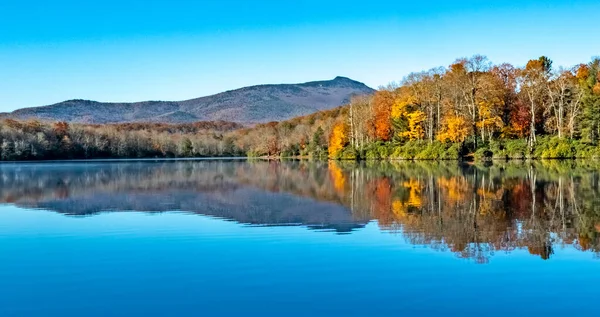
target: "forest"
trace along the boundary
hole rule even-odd
[[[410,74],[401,81],[381,88],[372,95],[354,97],[344,106],[281,122],[274,122],[248,127],[229,122],[203,122],[175,125],[149,123],[96,125],[72,124],[61,122],[20,121],[5,119],[0,122],[0,159],[6,160],[173,157],[240,156],[277,158],[282,157],[352,160],[387,159],[464,159],[591,158],[600,157],[600,58],[568,68],[554,66],[552,61],[546,56],[530,60],[521,68],[507,63],[493,64],[486,56],[476,55],[469,58],[460,58],[450,65]]]
[[[101,158],[157,158],[211,156],[238,156],[244,154],[237,151],[231,139],[223,137],[225,132],[241,128],[240,124],[228,122],[202,122],[176,125],[152,123],[111,124],[101,125],[70,124],[65,122],[41,122],[36,120],[20,121],[5,118],[0,124],[0,156],[3,161],[34,160],[92,159]]]
[[[360,160],[371,159],[466,159],[583,158],[600,157],[600,58],[568,68],[555,67],[548,57],[529,60],[522,68],[506,63],[494,65],[485,56],[477,55],[469,58],[460,58],[450,65],[408,75],[400,83],[381,88],[371,96],[356,96],[344,107],[288,121],[259,126],[236,136],[237,144],[252,155],[318,157],[325,155],[332,159]],[[249,134],[251,139],[262,135],[265,141],[259,145],[246,140]]]

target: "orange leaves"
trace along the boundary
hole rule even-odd
[[[588,65],[582,64],[577,68],[576,77],[577,79],[581,80],[585,80],[589,77],[590,71]]]
[[[368,185],[370,196],[373,198],[372,205],[374,217],[378,219],[380,225],[384,226],[389,225],[393,223],[395,219],[392,209],[392,184],[390,179],[386,177],[382,177],[372,181]]]
[[[513,106],[510,113],[510,127],[507,134],[512,136],[513,135],[521,138],[525,137],[528,132],[530,127],[531,117],[529,113],[529,110],[524,103],[518,100]]]
[[[345,192],[346,178],[343,172],[336,162],[332,161],[330,161],[328,167],[329,173],[333,183],[335,189],[338,194],[343,195]]]
[[[391,132],[392,130],[390,121],[392,108],[395,102],[394,94],[391,91],[383,90],[376,92],[372,100],[374,115],[374,128],[375,138],[382,141],[388,141],[391,137]]]
[[[336,157],[341,151],[349,142],[348,137],[348,128],[346,124],[342,122],[338,122],[334,126],[330,136],[329,145],[329,156],[332,158]]]
[[[462,142],[466,139],[469,134],[470,130],[468,125],[466,121],[463,117],[457,116],[451,116],[445,119],[444,125],[441,132],[437,136],[438,140],[445,142],[456,142],[454,143]]]
[[[549,73],[552,67],[552,62],[549,58],[545,56],[541,56],[541,57],[535,60],[529,60],[525,67],[525,72],[530,74],[535,73]]]
[[[465,64],[466,64],[466,60],[462,59],[459,59],[449,67],[449,73],[456,74],[462,74],[466,73],[466,69]]]
[[[525,71],[532,72],[537,71],[541,71],[543,70],[543,66],[541,61],[539,60],[529,60],[525,67]]]
[[[69,124],[66,122],[56,122],[53,126],[55,132],[58,137],[61,138],[67,134],[69,130]]]
[[[600,82],[596,83],[593,87],[592,90],[595,95],[600,95]]]

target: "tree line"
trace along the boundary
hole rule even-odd
[[[237,123],[225,122],[202,122],[176,125],[147,123],[94,125],[78,124],[70,124],[66,122],[44,122],[36,120],[20,121],[9,119],[0,120],[0,159],[4,161],[30,160],[77,159],[104,158],[154,158],[218,156],[237,156],[243,154],[234,146],[232,138],[224,136],[226,132],[243,127]]]
[[[441,251],[451,251],[458,256],[485,263],[496,253],[523,250],[544,259],[550,259],[555,251],[567,247],[600,255],[600,186],[599,161],[555,160],[478,163],[414,161],[333,161],[326,162],[303,160],[284,161],[274,160],[254,160],[249,162],[218,160],[204,160],[149,165],[133,163],[81,165],[73,168],[57,170],[35,165],[25,168],[0,165],[0,202],[31,208],[41,208],[74,215],[88,215],[106,211],[131,210],[154,212],[177,210],[259,225],[290,225],[290,221],[311,228],[325,228],[343,233],[359,230],[372,220],[376,220],[380,229],[400,235],[407,242]],[[212,203],[221,204],[223,198],[244,188],[252,188],[254,199],[229,201],[228,208],[206,208]],[[301,199],[291,207],[286,199],[272,199],[281,193]],[[319,201],[345,208],[325,207],[332,213],[316,208]]]
[[[298,157],[320,159],[456,159],[471,157],[478,159],[495,158],[555,158],[600,157],[600,58],[568,68],[555,67],[548,56],[530,60],[521,68],[507,63],[492,64],[486,56],[476,55],[469,58],[460,58],[450,65],[408,75],[400,83],[381,88],[372,95],[353,97],[347,105],[284,121],[267,123],[249,127],[229,122],[202,122],[178,125],[150,123],[91,125],[61,122],[19,121],[8,119],[0,120],[0,160],[173,157],[231,156],[270,157]]]
[[[486,56],[476,55],[469,58],[460,58],[450,65],[408,75],[398,84],[393,84],[378,91],[372,96],[354,98],[348,106],[348,112],[336,122],[329,139],[329,155],[333,158],[376,158],[385,157],[408,158],[437,158],[445,155],[451,158],[467,154],[483,157],[559,157],[596,156],[600,133],[600,59],[596,58],[586,64],[580,64],[570,68],[554,67],[552,61],[547,57],[529,60],[524,67],[516,67],[507,63],[493,65]]]

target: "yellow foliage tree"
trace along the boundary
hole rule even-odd
[[[463,142],[467,137],[469,133],[470,128],[466,120],[462,117],[454,115],[446,118],[444,124],[440,133],[438,134],[437,139],[443,142]]]
[[[494,132],[499,131],[505,126],[499,114],[499,111],[503,105],[502,101],[496,100],[493,101],[495,102],[483,101],[479,103],[479,109],[480,119],[476,124],[482,133],[482,137],[485,141],[485,133],[488,132],[490,139]]]
[[[399,89],[398,95],[394,102],[391,111],[391,118],[395,120],[402,119],[406,119],[408,124],[407,131],[401,132],[398,134],[402,137],[407,138],[412,140],[417,139],[422,139],[425,132],[423,125],[427,117],[424,111],[414,110],[417,99],[414,94],[411,93],[407,87],[404,87]]]
[[[425,112],[418,110],[416,111],[404,114],[408,121],[408,131],[402,133],[403,136],[408,138],[412,140],[418,139],[422,139],[424,135],[424,131],[423,124],[427,118]]]
[[[395,100],[391,110],[391,118],[398,119],[406,115],[409,111],[409,107],[416,103],[416,97],[408,92],[408,88],[402,87],[406,89],[400,88],[399,94]]]
[[[342,122],[338,122],[334,126],[330,136],[329,143],[329,149],[328,147],[329,156],[332,158],[336,157],[341,151],[349,142],[348,137],[348,128],[346,124]]]

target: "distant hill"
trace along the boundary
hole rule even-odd
[[[86,100],[70,100],[47,106],[20,109],[3,116],[18,119],[29,119],[34,118],[46,120],[101,124],[108,123],[143,122],[180,123],[220,120],[243,123],[259,123],[282,120],[336,107],[348,102],[352,95],[361,95],[373,93],[373,89],[362,83],[343,77],[337,77],[333,80],[291,84],[259,85],[228,91],[214,95],[183,101],[150,101],[130,103],[108,103]]]

